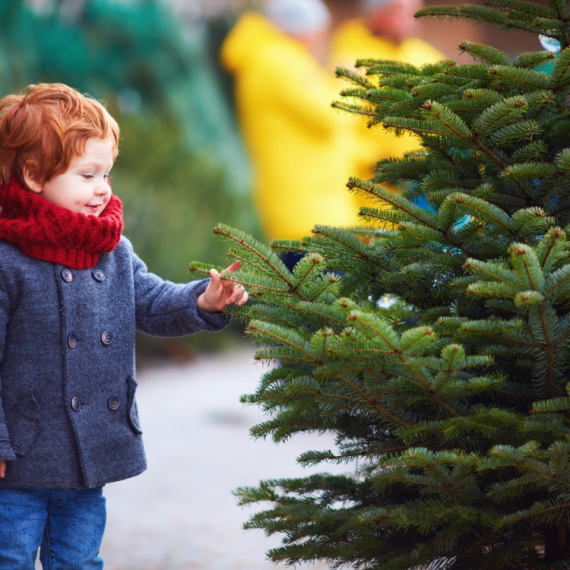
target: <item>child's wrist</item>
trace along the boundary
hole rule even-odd
[[[209,313],[211,313],[220,312],[205,301],[204,293],[203,293],[197,297],[196,304],[199,309],[203,311]]]

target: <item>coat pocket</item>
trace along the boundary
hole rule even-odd
[[[32,392],[23,392],[19,400],[16,418],[10,430],[10,439],[11,445],[16,455],[25,456],[29,451],[39,436],[41,428],[40,417],[40,408],[38,403]]]
[[[133,430],[136,434],[141,434],[143,433],[140,426],[136,401],[135,396],[136,389],[138,385],[136,381],[131,377],[127,377],[127,417],[130,425]]]

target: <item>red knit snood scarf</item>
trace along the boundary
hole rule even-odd
[[[123,227],[122,203],[114,194],[99,217],[76,213],[55,205],[34,193],[22,187],[14,176],[8,185],[0,185],[0,240],[5,240],[17,246],[21,252],[35,258],[64,265],[76,269],[90,268],[95,266],[101,254],[113,251],[120,239]]]

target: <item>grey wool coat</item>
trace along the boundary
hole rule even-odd
[[[0,240],[0,459],[8,460],[5,478],[0,479],[0,486],[52,488],[91,488],[134,476],[145,470],[146,463],[135,399],[135,329],[154,336],[171,337],[187,335],[201,330],[214,331],[222,329],[228,322],[225,315],[205,313],[196,307],[196,298],[206,289],[209,279],[179,285],[165,281],[150,272],[134,252],[129,241],[123,237],[113,252],[102,254],[95,268],[77,270],[27,256],[10,243]]]

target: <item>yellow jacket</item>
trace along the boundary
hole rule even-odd
[[[373,59],[398,61],[418,66],[443,60],[445,56],[436,49],[422,40],[415,38],[407,39],[398,44],[388,39],[373,35],[362,20],[356,19],[345,23],[338,28],[332,37],[329,66],[333,68],[337,67],[354,68],[357,59]],[[380,125],[371,130],[365,128],[365,122],[361,120],[358,153],[360,160],[359,170],[353,174],[362,178],[369,178],[373,176],[373,167],[376,162],[382,159],[402,156],[405,152],[409,152],[419,149],[419,144],[416,138],[406,135],[399,137],[384,131]]]
[[[222,45],[221,57],[224,67],[235,76],[236,102],[242,132],[252,161],[254,173],[254,196],[267,238],[296,239],[309,235],[312,227],[317,223],[338,226],[349,226],[357,223],[357,201],[345,186],[350,175],[354,173],[353,151],[350,135],[344,136],[343,131],[350,130],[351,117],[345,117],[331,109],[330,103],[337,98],[343,84],[333,79],[302,46],[282,33],[260,13],[248,12],[241,17]]]

